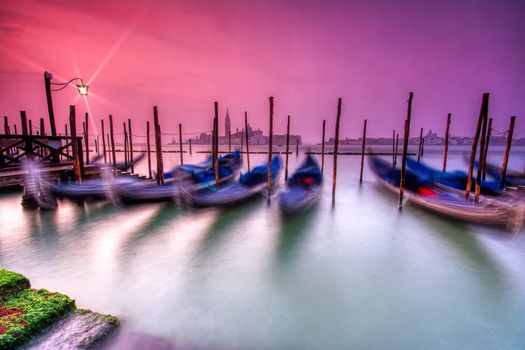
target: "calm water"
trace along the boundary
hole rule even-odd
[[[300,216],[285,220],[279,216],[276,199],[269,207],[262,199],[236,208],[197,210],[162,204],[118,208],[106,203],[91,203],[81,207],[64,200],[55,212],[23,211],[19,193],[0,195],[0,266],[20,272],[29,277],[34,287],[60,291],[76,298],[78,306],[116,315],[124,321],[119,337],[110,347],[161,348],[168,343],[177,348],[254,349],[525,349],[525,240],[522,234],[515,236],[503,231],[451,222],[409,206],[400,214],[396,207],[396,199],[378,188],[370,171],[365,168],[365,183],[358,185],[359,157],[344,156],[340,158],[336,207],[331,207],[331,157],[326,157],[324,196],[318,206]],[[436,165],[441,164],[441,156],[428,148],[424,160]],[[523,168],[523,153],[514,153],[511,162],[515,168]],[[449,169],[463,166],[460,154],[451,155]],[[178,163],[178,154],[167,154],[166,166]],[[252,165],[265,161],[265,155],[252,156]],[[205,155],[194,153],[190,161],[200,161]],[[289,158],[292,170],[299,159],[294,155]],[[490,157],[499,162],[501,155],[496,153]],[[144,173],[144,162],[138,169]]]

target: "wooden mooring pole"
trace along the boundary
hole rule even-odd
[[[475,134],[472,145],[470,158],[467,178],[467,182],[464,195],[466,199],[469,199],[472,186],[473,171],[474,167],[476,152],[481,130],[482,125],[484,116],[487,111],[488,113],[489,94],[484,92],[482,99],[482,103],[478,120]]]
[[[342,99],[338,97],[338,102],[336,122],[335,131],[334,157],[333,168],[333,174],[332,197],[332,205],[336,204],[335,203],[336,188],[337,170],[337,158],[339,139],[339,133],[340,123]]]
[[[484,165],[483,162],[485,158],[485,145],[487,132],[488,116],[486,112],[483,116],[482,128],[479,152],[478,166],[477,171],[475,189],[475,202],[479,201],[480,194],[483,169]]]
[[[399,140],[399,133],[396,133],[395,143],[394,160],[394,167],[398,166],[397,165],[398,152]]]
[[[152,179],[151,160],[151,156],[150,137],[150,123],[151,122],[147,121],[146,140],[147,152],[148,172],[148,178],[151,179]]]
[[[104,121],[105,120],[101,119],[101,126],[102,138],[103,148],[104,164],[107,164],[107,158],[106,147],[105,136]],[[109,147],[109,144],[108,145]]]
[[[412,104],[413,96],[413,92],[410,92],[409,95],[407,113],[407,117],[405,121],[404,136],[403,148],[401,170],[400,178],[399,195],[398,207],[401,211],[403,204],[404,191],[405,183],[406,161],[408,149],[408,145],[410,129],[411,115]]]
[[[422,154],[423,140],[423,128],[421,128],[420,131],[419,140],[419,144],[418,153],[417,162],[420,163],[421,158]]]
[[[124,160],[125,168],[127,169],[129,164],[128,161],[128,140],[126,123],[124,121],[123,124],[123,131],[124,149]]]
[[[442,172],[446,172],[447,161],[448,151],[449,139],[449,135],[451,119],[451,113],[448,113],[447,118],[445,135],[444,150],[443,163],[442,168]]]
[[[81,138],[77,138],[78,155],[80,172],[81,175],[80,176],[81,180],[84,177],[85,171],[84,165],[82,144],[82,140]]]
[[[22,135],[28,135],[28,128],[26,112],[24,111],[20,111],[21,127],[22,131]]]
[[[505,151],[503,159],[503,164],[501,170],[500,179],[500,183],[499,185],[500,189],[504,189],[505,185],[505,181],[508,162],[512,141],[516,117],[511,115],[510,126],[508,133]]]
[[[40,118],[39,123],[40,121],[40,135],[43,136],[46,134],[45,131],[45,125],[44,118]],[[44,153],[47,151],[42,147],[40,147],[40,152],[41,156],[44,156]],[[32,126],[31,124],[31,120],[29,120],[30,124],[29,125],[30,135],[31,133]]]
[[[64,131],[65,129],[66,144],[68,143],[67,139],[68,135],[68,125],[66,122],[65,127]],[[70,154],[70,150],[69,152],[70,147],[66,147],[66,153],[69,157]]]
[[[486,177],[486,170],[488,151],[492,130],[492,122],[493,118],[489,118],[488,123],[488,127],[486,140],[484,150],[485,150],[484,155],[482,173],[482,180],[484,181]]]
[[[180,160],[180,164],[182,165],[184,164],[183,157],[183,149],[182,132],[182,125],[183,124],[179,123],[179,144]]]
[[[114,139],[113,120],[112,115],[109,115],[110,131],[111,148],[112,156],[112,165],[114,170],[116,170],[116,159],[115,144]]]
[[[108,132],[106,135],[107,152],[108,152],[109,163],[111,163],[112,165],[111,156],[111,149],[110,136]]]
[[[360,176],[360,183],[362,183],[363,177],[364,160],[366,141],[366,135],[367,123],[367,119],[364,120],[363,135],[362,140],[361,157]]]
[[[164,183],[163,162],[162,152],[161,137],[161,132],[160,125],[158,119],[158,111],[157,106],[154,106],[153,109],[154,120],[155,136],[156,158],[157,162],[157,185],[160,185]]]
[[[82,182],[81,175],[81,168],[79,150],[79,143],[76,134],[76,121],[75,106],[70,104],[69,109],[70,109],[69,118],[70,129],[73,161],[73,166],[75,177],[76,182]]]
[[[10,133],[10,129],[8,120],[8,116],[4,116],[4,131],[5,135],[9,135]]]
[[[89,164],[90,161],[89,158],[89,117],[87,111],[85,114],[85,134],[84,136],[85,138],[84,142],[86,150],[85,148],[86,159],[85,160],[86,164]]]
[[[326,121],[327,120],[323,119],[322,128],[322,134],[321,153],[321,173],[323,176],[324,172],[324,167],[325,149],[325,131]]]
[[[218,103],[216,100],[214,103],[214,113],[215,111],[214,118],[214,131],[212,136],[213,140],[214,148],[214,154],[213,158],[215,174],[215,182],[216,188],[218,188],[220,180],[219,175],[219,160],[218,162],[219,155],[218,134]]]
[[[273,136],[273,132],[274,102],[274,98],[272,95],[269,99],[270,104],[269,129],[269,138],[268,159],[268,163],[267,188],[268,194],[267,199],[269,203],[271,198],[271,197],[272,171],[271,163],[272,161],[272,156]]]
[[[299,153],[299,138],[296,138],[296,157],[298,157]]]
[[[192,155],[192,140],[190,136],[188,143],[189,141],[189,154]]]
[[[131,118],[128,118],[128,129],[129,149],[129,153],[130,165],[130,169],[132,174],[134,173],[133,150],[132,133]]]
[[[287,122],[287,128],[286,145],[285,164],[285,182],[287,182],[288,178],[288,167],[289,155],[289,151],[290,131],[290,115],[288,115]]]
[[[396,158],[395,160],[394,155],[396,148],[396,129],[392,130],[392,167],[393,169],[396,165]]]
[[[245,111],[245,129],[244,127],[246,142],[246,149],[247,161],[248,171],[250,171],[250,163],[249,144],[249,139],[248,126],[248,122],[247,111]],[[242,151],[242,140],[243,142],[242,132],[241,134],[241,153]]]

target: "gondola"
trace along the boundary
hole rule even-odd
[[[102,200],[107,199],[109,194],[116,187],[123,188],[135,185],[142,181],[134,177],[124,176],[120,177],[116,177],[109,180],[102,179],[86,180],[81,183],[69,182],[64,182],[50,185],[51,194],[55,197],[61,199],[67,198],[74,201],[97,200]]]
[[[439,215],[450,218],[471,223],[503,226],[510,229],[515,230],[522,226],[524,214],[523,206],[510,201],[506,202],[495,200],[489,197],[484,197],[477,202],[472,199],[468,200],[458,193],[444,190],[437,187],[427,178],[421,176],[407,169],[405,176],[405,194],[408,202]],[[388,162],[376,156],[369,156],[369,165],[382,186],[395,194],[399,194],[400,170],[394,167]]]
[[[250,171],[241,175],[238,182],[217,188],[214,187],[194,193],[188,198],[194,206],[200,207],[209,206],[222,206],[239,204],[248,200],[264,192],[268,182],[268,164],[264,164],[256,167]],[[280,156],[276,156],[272,158],[271,167],[272,172],[271,174],[272,184],[275,184],[279,178],[282,170],[282,161]]]
[[[168,182],[162,185],[157,185],[151,182],[144,182],[138,183],[132,186],[116,186],[117,197],[122,204],[132,204],[171,201],[175,201],[183,194],[191,194],[195,192],[200,191],[215,185],[215,168],[206,168],[208,169],[193,174],[189,177],[180,177],[175,181]],[[237,162],[241,162],[239,157],[230,165],[226,163],[219,167],[219,183],[224,184],[234,180],[238,173],[238,166]]]
[[[167,183],[179,181],[187,179],[193,176],[209,169],[213,167],[213,159],[211,155],[207,159],[200,163],[196,164],[190,164],[178,165],[169,171],[164,172],[164,181]],[[228,166],[235,171],[239,169],[242,163],[241,154],[239,150],[219,157],[218,161],[219,167],[223,167]]]
[[[467,186],[468,173],[458,170],[457,171],[445,172],[435,169],[421,162],[418,163],[415,159],[408,157],[407,160],[407,166],[416,175],[433,183],[437,186],[446,189],[453,189],[459,194],[465,190]],[[489,196],[504,196],[505,194],[500,191],[499,184],[497,181],[492,181],[486,180],[481,182],[480,187],[480,193]],[[476,178],[473,175],[471,191],[475,189]]]
[[[521,172],[511,170],[507,170],[505,177],[505,185],[515,187],[525,187],[525,174]],[[493,164],[487,163],[486,166],[486,170],[489,175],[495,178],[499,183],[501,175],[501,167]]]
[[[287,185],[287,189],[280,195],[279,204],[281,212],[285,215],[289,215],[303,210],[313,205],[319,200],[321,192],[322,178],[321,170],[316,160],[311,155],[307,155],[306,159],[302,164],[289,179]]]

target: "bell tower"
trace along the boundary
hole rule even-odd
[[[226,113],[225,122],[225,126],[224,131],[225,129],[225,135],[223,136],[227,137],[230,133],[231,129],[231,124],[228,109],[227,109]]]

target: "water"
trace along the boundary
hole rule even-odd
[[[20,272],[29,277],[34,287],[60,291],[75,298],[78,306],[116,315],[124,322],[119,337],[109,348],[149,348],[277,349],[525,349],[525,238],[501,230],[451,222],[410,206],[399,213],[396,206],[397,199],[377,187],[370,171],[365,168],[365,180],[361,187],[358,183],[360,157],[342,156],[339,162],[336,207],[331,207],[331,157],[326,156],[324,194],[318,206],[297,217],[285,220],[279,216],[276,199],[268,207],[264,198],[235,208],[198,210],[163,204],[118,208],[106,203],[90,203],[82,207],[66,201],[60,202],[58,210],[52,212],[24,211],[20,205],[20,193],[5,194],[0,197],[0,266]],[[442,157],[427,146],[425,161],[438,166]],[[511,164],[518,169],[523,168],[523,153],[512,154]],[[449,163],[449,169],[462,166],[460,153],[452,153]],[[178,163],[178,154],[166,154],[166,167]],[[252,155],[251,165],[266,161],[266,155]],[[202,160],[205,155],[194,153],[191,159],[185,154],[186,162]],[[294,155],[289,158],[292,170],[300,159]],[[498,162],[502,154],[495,153],[490,158]],[[143,162],[138,168],[143,174],[146,166]]]

